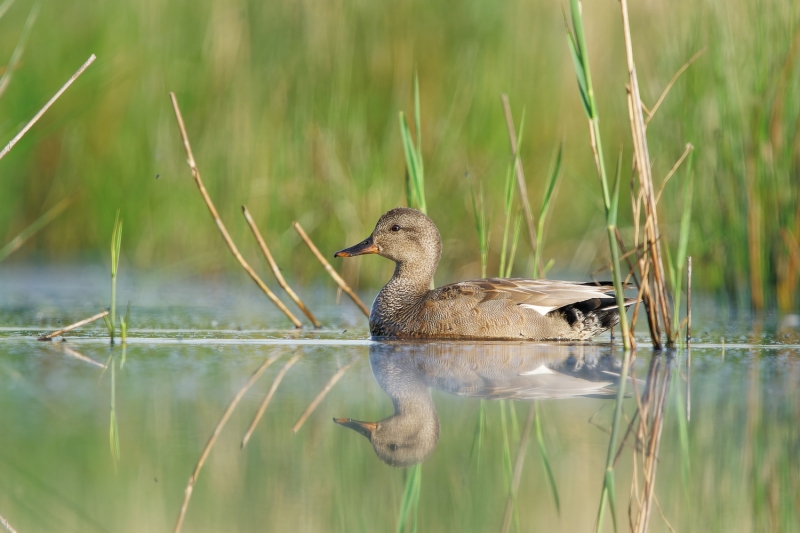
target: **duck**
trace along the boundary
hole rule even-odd
[[[378,421],[363,421],[350,418],[333,418],[335,423],[353,430],[367,438],[381,461],[393,467],[404,468],[426,461],[435,450],[440,436],[440,420],[430,392],[433,388],[456,396],[493,400],[516,400],[525,401],[585,397],[615,399],[621,363],[614,355],[597,345],[565,344],[496,343],[481,341],[469,344],[448,342],[415,342],[389,341],[370,344],[369,359],[372,373],[379,386],[391,399],[395,413]]]
[[[370,236],[358,244],[335,252],[334,258],[346,258],[368,254],[377,254],[396,263],[393,275],[374,300],[369,317],[370,334],[373,339],[428,339],[562,341],[586,341],[619,323],[619,311],[612,283],[603,283],[514,278],[490,278],[459,282],[431,289],[433,280],[442,252],[442,240],[436,224],[425,214],[417,209],[398,207],[388,211],[381,216]],[[627,298],[625,308],[636,300]]]

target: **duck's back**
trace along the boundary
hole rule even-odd
[[[373,308],[370,324],[372,336],[380,337],[483,339],[576,340],[587,339],[615,325],[619,320],[612,286],[545,280],[488,278],[451,284],[429,291],[424,297],[408,306],[396,306],[389,314]]]

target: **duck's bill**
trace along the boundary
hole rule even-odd
[[[345,249],[338,251],[334,254],[334,258],[345,257],[350,257],[367,254],[375,254],[379,252],[378,248],[374,243],[371,236],[360,243]]]
[[[377,422],[364,422],[346,418],[334,418],[333,421],[338,424],[356,431],[369,439],[377,427]]]

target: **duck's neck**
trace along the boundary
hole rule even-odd
[[[428,295],[436,268],[436,262],[427,262],[417,261],[412,263],[404,262],[397,262],[392,277],[379,293],[373,305],[373,314],[378,313],[385,319],[408,311]]]

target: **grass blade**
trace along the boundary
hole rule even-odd
[[[535,425],[537,440],[542,461],[547,477],[549,487],[551,491],[558,514],[560,515],[560,500],[556,483],[548,456],[543,436],[540,411],[538,401],[534,401],[535,417]]]
[[[72,202],[72,198],[65,198],[42,215],[30,225],[21,232],[0,250],[0,263],[22,246],[25,242],[60,215]]]
[[[40,5],[37,3],[32,8],[24,26],[22,33],[3,74],[0,78],[0,96],[2,96],[9,84],[13,73],[17,68],[19,64],[31,30],[35,22],[38,15]],[[1,11],[4,6],[0,6]]]
[[[537,243],[534,255],[534,278],[545,277],[545,268],[539,269],[541,262],[541,252],[543,244],[545,223],[553,193],[561,172],[561,166],[563,150],[563,143],[560,143],[557,149],[555,149],[552,157],[548,174],[548,179],[542,201],[542,206],[538,220]]]
[[[479,187],[479,194],[477,198],[475,193],[474,186],[472,179],[470,177],[470,190],[473,212],[478,240],[481,263],[481,277],[484,278],[487,276],[488,250],[488,236],[484,206],[482,183]]]
[[[418,507],[421,490],[421,463],[410,468],[406,477],[406,485],[401,503],[396,532],[401,533],[405,531],[409,515],[413,511],[413,526],[412,530],[416,531],[417,527]]]

